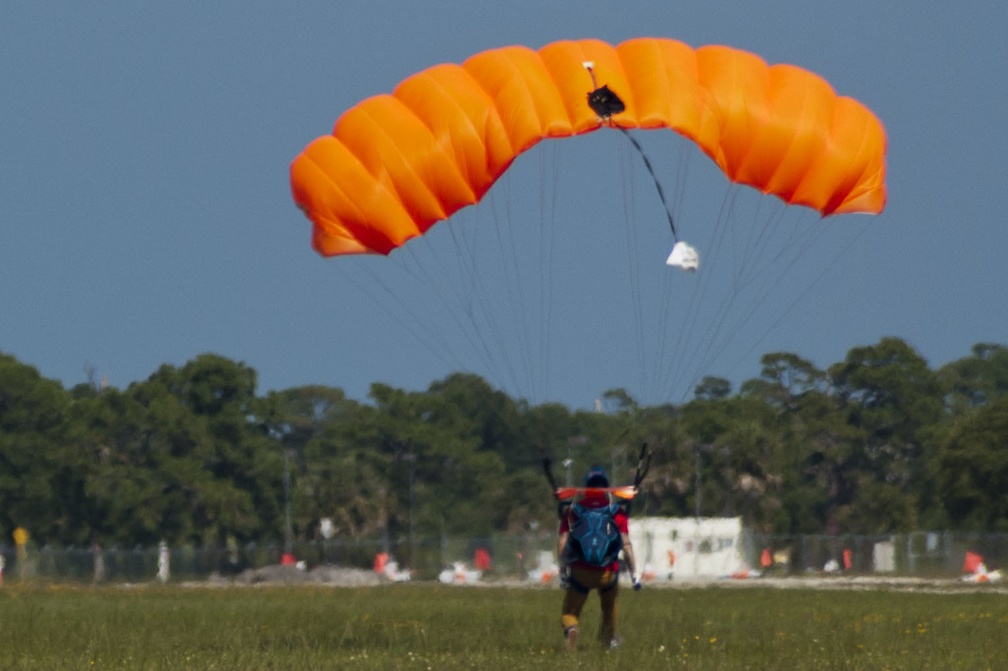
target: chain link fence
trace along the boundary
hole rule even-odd
[[[15,581],[102,583],[180,582],[235,577],[248,570],[279,565],[293,559],[303,567],[335,566],[371,570],[379,553],[387,553],[403,567],[410,568],[413,580],[435,580],[443,570],[459,564],[482,569],[484,577],[523,580],[555,559],[555,537],[549,533],[530,533],[518,536],[456,537],[376,538],[295,543],[288,554],[279,543],[232,544],[228,547],[59,547],[29,543],[23,546],[0,545],[0,583]],[[1008,559],[1008,533],[924,532],[876,536],[854,535],[766,535],[744,530],[739,540],[746,567],[781,576],[837,571],[851,574],[948,578],[961,576],[967,553],[980,555],[988,569],[1000,569]]]
[[[770,569],[782,573],[809,573],[833,569],[858,573],[940,578],[961,575],[967,553],[980,555],[989,569],[1001,568],[1008,559],[1008,533],[983,533],[938,531],[874,536],[856,535],[811,535],[789,536],[746,534],[746,556],[751,566],[760,567],[767,552],[771,560]]]
[[[247,571],[294,562],[300,567],[334,566],[371,570],[379,553],[387,553],[402,566],[410,568],[413,579],[436,579],[441,571],[458,562],[472,567],[478,552],[490,561],[482,567],[486,576],[522,577],[537,566],[540,556],[545,553],[552,557],[556,539],[546,536],[513,536],[501,535],[488,538],[454,537],[417,537],[412,542],[407,539],[373,538],[294,543],[288,553],[281,543],[252,543],[227,547],[95,546],[87,548],[29,544],[22,546],[0,545],[0,582],[24,580],[85,583],[165,581],[180,582],[235,577]]]

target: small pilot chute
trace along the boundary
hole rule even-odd
[[[695,248],[683,241],[678,241],[674,245],[666,261],[667,266],[677,267],[683,270],[694,272],[698,270],[699,262],[699,255]]]

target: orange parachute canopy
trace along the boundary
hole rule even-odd
[[[623,128],[670,129],[694,141],[733,182],[746,184],[790,203],[808,206],[824,214],[881,212],[885,204],[885,133],[881,123],[862,103],[836,94],[823,78],[793,65],[769,65],[751,53],[724,46],[691,47],[672,39],[638,38],[614,46],[595,40],[553,42],[536,51],[516,45],[478,53],[461,64],[440,64],[408,77],[390,94],[368,98],[342,114],[331,134],[312,141],[290,166],[293,197],[314,224],[313,245],[321,255],[389,252],[467,205],[476,204],[519,154],[546,138],[568,137],[594,131],[607,125],[586,101],[595,84],[584,63],[591,62],[599,85],[606,85],[626,106],[610,120]]]

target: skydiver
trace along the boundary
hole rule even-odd
[[[602,617],[599,633],[599,640],[609,648],[617,648],[620,642],[617,632],[618,579],[620,566],[618,556],[621,549],[631,574],[635,590],[641,588],[628,530],[628,515],[625,507],[612,504],[607,493],[589,491],[561,517],[559,528],[558,553],[562,583],[565,588],[561,618],[567,650],[574,651],[577,647],[580,614],[591,590],[598,590]],[[578,511],[596,513],[606,510],[613,529],[612,548],[605,552],[601,561],[592,561],[586,557],[575,537]],[[609,481],[605,471],[600,466],[594,466],[586,474],[584,484],[586,488],[608,488]]]

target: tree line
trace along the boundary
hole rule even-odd
[[[179,367],[163,365],[146,380],[121,390],[87,381],[68,389],[8,355],[0,356],[0,543],[9,545],[15,527],[28,528],[35,542],[71,545],[168,543],[203,545],[320,537],[323,519],[336,538],[418,535],[516,533],[554,524],[556,512],[542,468],[543,456],[553,459],[559,481],[578,480],[591,463],[604,465],[614,483],[630,482],[642,444],[654,452],[651,471],[634,503],[633,515],[742,516],[745,526],[766,533],[890,533],[929,529],[1008,531],[1008,399],[1008,347],[978,343],[970,355],[933,370],[911,346],[896,337],[850,350],[844,360],[822,370],[793,353],[764,354],[760,375],[734,390],[724,378],[705,377],[685,404],[643,407],[620,388],[602,393],[600,411],[571,410],[560,404],[531,405],[500,392],[474,374],[453,374],[419,393],[373,383],[367,401],[352,400],[338,387],[306,386],[257,395],[257,373],[243,363],[208,353]]]

